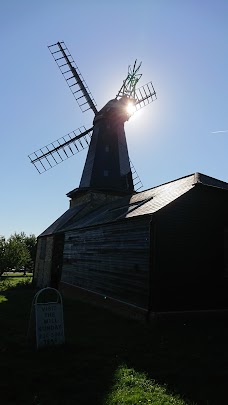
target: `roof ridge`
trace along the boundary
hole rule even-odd
[[[169,181],[153,187],[141,191],[135,194],[139,195],[144,192],[152,190],[165,185],[171,184],[180,180],[192,177],[193,176],[194,176],[193,183],[193,185],[199,183],[201,183],[207,185],[207,183],[203,182],[202,176],[203,176],[209,179],[213,180],[217,182],[223,183],[224,185],[228,185],[228,182],[224,181],[208,175],[204,174],[200,172],[195,172],[188,175],[183,176],[179,178]]]
[[[166,182],[153,187],[149,188],[145,190],[139,191],[141,192],[135,193],[138,195],[142,193],[150,190],[155,189],[162,186],[173,183],[175,182],[189,177],[190,179],[190,177],[195,175],[198,172],[194,173],[193,173],[189,175],[186,175],[182,177]]]

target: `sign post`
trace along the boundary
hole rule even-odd
[[[47,287],[37,292],[33,300],[31,313],[34,313],[35,308],[35,316],[36,338],[36,343],[37,349],[48,346],[54,346],[64,344],[65,340],[64,333],[63,310],[62,303],[62,298],[60,294],[56,289]],[[52,300],[48,302],[48,297],[51,293]]]

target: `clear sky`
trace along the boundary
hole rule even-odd
[[[0,112],[1,146],[0,151],[1,192],[0,205],[0,235],[8,237],[15,232],[33,233],[37,236],[69,208],[69,201],[65,194],[78,186],[86,155],[86,150],[40,176],[30,163],[27,155],[54,140],[83,125],[89,129],[93,119],[92,111],[82,114],[47,47],[58,41],[65,41],[85,79],[96,101],[99,108],[116,95],[127,73],[128,65],[133,63],[136,58],[142,62],[140,85],[152,80],[158,97],[156,101],[143,109],[125,125],[130,157],[146,189],[198,171],[208,175],[228,182],[228,76],[228,0],[222,0],[79,0],[0,0],[1,79],[0,84],[1,107]]]

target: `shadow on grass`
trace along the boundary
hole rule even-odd
[[[37,405],[86,405],[101,405],[112,388],[115,372],[122,363],[138,371],[146,372],[149,377],[163,384],[167,384],[171,391],[175,392],[198,405],[227,405],[227,340],[228,336],[227,325],[223,318],[191,320],[181,319],[161,319],[152,325],[148,325],[121,317],[99,308],[81,302],[64,299],[64,310],[66,346],[38,351],[27,346],[26,337],[32,300],[36,291],[30,289],[14,289],[4,291],[7,300],[0,305],[1,336],[0,347],[2,376],[0,380],[1,404],[6,405],[12,404]]]

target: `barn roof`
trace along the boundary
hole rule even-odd
[[[96,208],[92,208],[88,209],[89,202],[69,209],[49,227],[39,236],[45,236],[73,229],[80,228],[102,224],[123,219],[127,219],[144,215],[152,214],[166,206],[193,188],[198,184],[209,187],[215,187],[228,190],[228,183],[216,179],[199,173],[195,173],[190,175],[152,188],[129,196],[120,197],[119,199],[107,204],[104,204]]]

